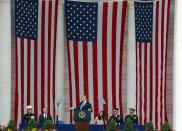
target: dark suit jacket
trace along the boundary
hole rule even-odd
[[[34,114],[32,113],[30,114],[24,114],[23,119],[24,120],[21,122],[26,123],[28,124],[29,120],[34,119],[36,120],[36,118]]]
[[[40,116],[39,114],[39,124],[44,124],[46,120],[51,120],[52,122],[52,118],[50,114],[47,114],[47,117],[45,119],[43,112]]]
[[[113,114],[111,117],[110,115],[109,121],[109,123],[111,119],[112,121],[112,119],[119,125],[120,124],[124,124],[123,119],[120,115],[114,116]]]
[[[91,104],[88,102],[86,102],[84,106],[83,105],[82,110],[86,110],[91,109],[91,113],[93,110]],[[76,109],[81,109],[81,106],[83,102],[80,102],[80,104],[78,108]]]
[[[137,115],[133,115],[133,116],[128,115],[125,117],[125,121],[126,123],[127,119],[131,119],[133,123],[134,124],[138,124],[138,116]]]

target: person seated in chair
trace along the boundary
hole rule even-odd
[[[32,112],[32,107],[33,106],[29,105],[27,107],[27,114],[24,114],[22,122],[28,124],[28,123],[31,119],[35,119],[36,121],[36,118],[34,114]]]
[[[96,120],[94,120],[96,125],[105,125],[106,123],[105,115],[104,111],[100,111],[98,115],[95,119]]]
[[[118,108],[114,108],[113,111],[113,113],[111,117],[110,115],[109,121],[113,120],[112,119],[119,125],[119,124],[123,124],[124,123],[123,120],[123,116],[122,118],[119,114],[118,116],[118,111],[119,109]]]
[[[52,122],[52,118],[50,114],[48,113],[47,112],[46,108],[43,108],[43,112],[42,112],[40,116],[39,114],[39,124],[44,124],[46,120],[51,120]]]
[[[127,120],[130,119],[133,123],[134,124],[138,124],[138,116],[136,115],[134,115],[135,109],[131,108],[129,108],[129,116],[128,114],[125,118],[125,124]]]

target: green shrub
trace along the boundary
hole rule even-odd
[[[111,119],[107,126],[107,127],[106,131],[116,131],[117,129],[117,123],[112,119]]]
[[[170,122],[165,122],[162,126],[162,131],[170,131],[171,127],[169,123]]]
[[[30,119],[32,120],[29,120],[27,127],[28,131],[31,131],[36,128],[36,124],[37,126],[35,119]]]
[[[14,120],[10,120],[8,123],[7,128],[9,129],[13,129],[14,130],[16,126],[16,124]]]
[[[146,131],[154,131],[153,123],[151,121],[147,123],[146,127]]]
[[[131,119],[127,119],[126,124],[125,122],[125,126],[123,130],[124,131],[134,131],[133,127],[133,123]]]
[[[53,128],[53,124],[52,120],[46,120],[44,125],[44,129],[49,129]]]

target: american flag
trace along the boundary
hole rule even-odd
[[[170,0],[159,0],[161,1],[149,2],[135,2],[135,10],[136,44],[136,99],[137,113],[139,117],[139,123],[144,124],[151,120],[154,124],[156,129],[160,129],[163,122],[167,121],[166,102],[166,73],[167,57],[168,35],[169,16],[170,8]]]
[[[58,5],[58,0],[15,0],[16,37],[16,76],[15,99],[14,116],[16,121],[20,122],[23,116],[26,111],[26,105],[33,105],[33,111],[37,117],[41,112],[42,108],[46,107],[49,113],[55,118],[55,73],[56,43],[57,27]]]
[[[92,118],[95,118],[98,114],[99,111],[104,110],[106,114],[106,119],[111,114],[113,106],[120,108],[120,112],[122,115],[122,68],[124,36],[125,21],[126,15],[127,5],[127,1],[95,2],[88,2],[70,1],[68,0],[65,5],[66,19],[67,43],[68,60],[69,76],[70,100],[70,106],[78,106],[80,100],[80,96],[84,94],[87,95],[88,99],[92,104],[93,108]],[[72,123],[72,111],[70,111],[70,119]],[[101,99],[105,100],[105,105],[104,103]]]

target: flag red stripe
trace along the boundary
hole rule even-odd
[[[121,22],[121,26],[120,41],[120,45],[121,43],[120,50],[120,64],[119,68],[120,66],[119,73],[120,71],[119,78],[119,102],[120,110],[120,114],[123,115],[123,111],[122,100],[122,74],[123,60],[123,54],[124,42],[124,38],[125,24],[126,13],[127,9],[126,10],[127,6],[127,1],[123,1],[122,15],[121,20],[122,18]]]
[[[149,119],[151,122],[152,120],[153,113],[152,115],[153,111],[153,50],[152,46],[153,46],[151,43],[150,48],[150,94],[149,92],[150,96],[150,108],[149,106],[150,110]]]
[[[113,94],[116,94],[116,30],[117,26],[116,28],[117,22],[117,16],[118,2],[113,2],[112,22],[112,104],[113,106],[111,107],[116,107],[116,95]]]
[[[44,82],[45,78],[44,80],[45,76],[45,1],[42,1],[42,19],[41,17],[42,22],[41,27],[42,25],[41,30],[41,109],[43,109],[45,105],[44,102],[45,94],[44,94],[45,92],[45,88],[44,90],[45,84],[44,85],[45,80]]]
[[[31,77],[30,72],[31,67],[30,69],[31,64],[30,60],[31,62],[31,42],[29,38],[27,41],[27,105],[30,105],[30,92],[31,94],[30,89],[30,75]]]
[[[140,110],[140,114],[139,112],[140,116],[140,119],[139,117],[140,121],[140,124],[142,124],[142,46],[141,48],[142,44],[140,42],[138,46],[139,46],[139,64],[140,62],[139,71],[140,75],[139,73],[140,79],[140,109],[139,107]]]
[[[47,89],[47,93],[48,105],[48,113],[50,113],[50,80],[51,76],[50,78],[51,73],[50,75],[51,63],[51,36],[52,38],[51,33],[51,26],[52,22],[51,24],[52,16],[52,1],[49,1],[49,8],[48,19],[49,17],[48,22],[48,82],[47,87],[48,85]]]
[[[72,91],[72,81],[71,76],[72,72],[71,71],[71,64],[70,53],[70,49],[69,45],[70,47],[69,41],[68,39],[67,44],[67,48],[68,62],[68,66],[69,80],[69,90],[70,94],[69,92],[70,96],[70,107],[74,106],[73,105],[72,102],[73,104]],[[70,109],[70,123],[72,123],[72,112]]]
[[[156,4],[156,20],[155,24],[156,22],[156,27],[155,32],[156,30],[155,35],[155,54],[156,52],[155,57],[156,63],[155,61],[156,65],[155,63],[156,67],[155,75],[156,81],[155,79],[156,85],[155,83],[156,87],[156,90],[155,88],[156,93],[155,102],[155,125],[157,130],[158,128],[158,27],[159,13],[158,14],[159,10],[159,1],[157,1]]]
[[[97,49],[97,43],[95,40],[93,43],[93,93],[94,91],[93,96],[94,100],[93,98],[94,102],[94,119],[98,114],[99,107],[98,104],[98,70],[97,66],[98,62],[97,64],[97,56],[98,58],[97,54],[98,56]]]
[[[76,90],[75,88],[76,92],[76,105],[78,108],[80,100],[79,83],[79,68],[78,64],[79,66],[78,61],[78,42],[77,41],[73,41],[73,46],[74,50],[73,48],[74,54],[74,60],[75,74],[75,86]]]
[[[37,56],[38,52],[38,45],[36,44],[38,44],[37,40],[34,40],[34,112],[37,117],[38,115],[38,101],[37,103],[38,99],[38,92],[37,94],[38,90],[37,88],[38,80],[38,76],[37,78],[38,74],[38,70],[37,72],[38,64],[38,60]]]
[[[83,41],[83,77],[84,89],[84,93],[87,97],[89,101],[89,97],[88,88],[91,88],[89,87],[88,86],[88,48],[87,43],[88,45],[87,41]]]
[[[147,87],[148,89],[147,84],[147,80],[148,82],[147,77],[148,79],[147,72],[147,68],[148,64],[147,66],[148,62],[147,63],[148,59],[147,57],[148,57],[147,53],[148,55],[147,48],[147,43],[145,43],[144,46],[144,124],[148,123],[147,122]]]
[[[19,74],[18,73],[18,59],[19,61],[18,56],[18,49],[17,45],[18,47],[17,42],[17,37],[16,40],[15,46],[16,50],[16,79],[15,92],[15,103],[14,107],[15,111],[14,112],[14,116],[16,124],[17,124],[18,120],[18,112],[17,114],[18,110],[18,105],[19,107],[18,98],[18,94],[19,96],[18,92],[18,88],[19,82],[18,84],[18,79],[17,79]]]
[[[56,47],[57,33],[57,26],[58,12],[58,0],[55,0],[55,9],[54,24],[54,36],[53,41],[54,39],[53,45],[54,43],[53,56],[53,90],[52,88],[53,92],[52,90],[53,94],[53,107],[54,105],[53,110],[53,116],[55,120],[55,90],[56,92],[55,87],[55,79],[56,65]]]
[[[104,110],[106,114],[106,121],[108,118],[108,98],[107,93],[108,95],[107,90],[108,90],[107,83],[107,25],[108,9],[108,3],[104,3],[103,6],[103,15],[102,22],[103,20],[102,33],[102,66],[103,72],[102,70],[103,76],[103,92],[104,96],[103,94],[104,99],[106,102],[106,104],[104,106]]]
[[[21,56],[20,60],[21,58],[21,66],[20,64],[21,68],[21,96],[24,97],[24,40],[25,39],[21,38],[21,42],[18,44],[20,44],[20,48],[21,52],[20,51]],[[24,99],[21,99],[21,119],[23,117],[24,113]]]

